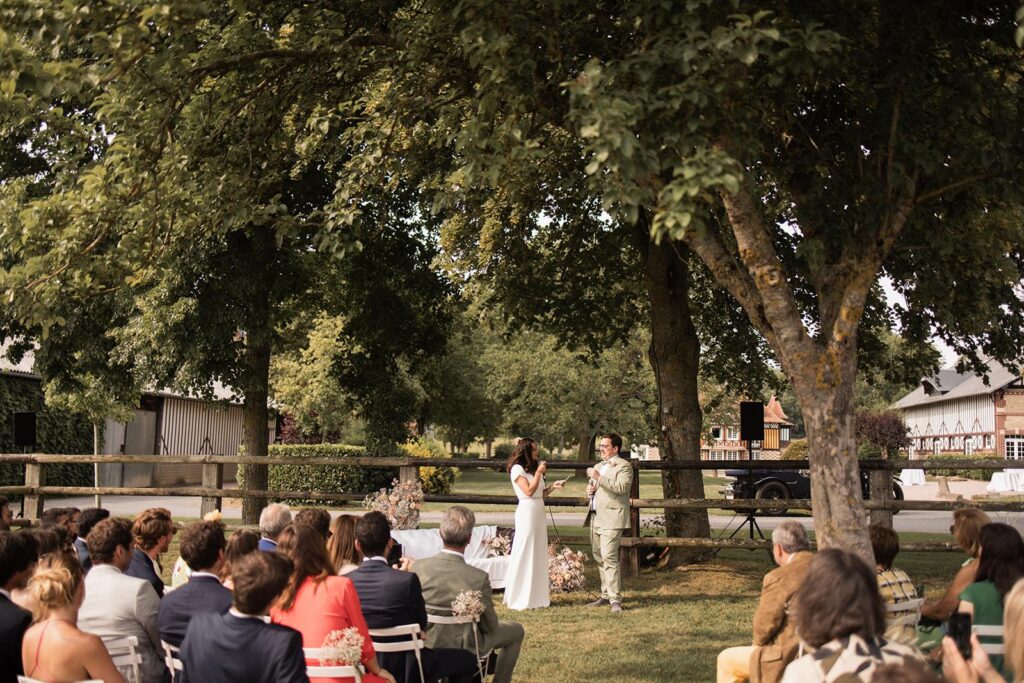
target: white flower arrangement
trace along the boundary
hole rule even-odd
[[[574,552],[567,546],[558,551],[553,544],[549,549],[548,567],[549,573],[549,585],[551,593],[566,593],[580,590],[585,587],[584,563],[587,556],[582,552]]]
[[[386,516],[392,529],[396,530],[413,529],[417,528],[423,503],[424,495],[420,482],[400,482],[396,479],[392,483],[392,489],[381,489],[377,492],[369,495],[363,501],[364,509],[380,512]]]
[[[320,659],[321,664],[325,666],[357,666],[361,661],[364,639],[356,627],[348,627],[348,628],[331,631],[325,638],[321,647],[325,650]]]
[[[508,556],[511,551],[511,540],[508,536],[498,535],[488,537],[482,540],[482,544],[485,548],[487,557]]]
[[[452,603],[451,607],[453,616],[475,619],[480,617],[485,611],[481,591],[469,590],[460,592]]]

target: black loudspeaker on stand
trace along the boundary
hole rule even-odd
[[[748,463],[753,461],[753,441],[763,441],[764,435],[764,404],[759,401],[745,401],[740,403],[740,440],[746,442],[748,453]],[[765,540],[764,535],[756,520],[756,510],[752,509],[747,512],[743,522],[733,530],[728,538],[732,539],[744,528],[749,528],[749,537],[752,541],[755,537],[755,532],[760,539]],[[747,469],[749,491],[754,492],[754,480],[753,467]]]

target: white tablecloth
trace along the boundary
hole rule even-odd
[[[1024,491],[1024,469],[1008,469],[1001,472],[994,472],[990,482],[986,488],[987,491],[994,492],[1020,492]]]
[[[904,486],[913,486],[925,484],[925,478],[924,471],[920,469],[903,469],[899,478]]]
[[[475,526],[465,554],[467,563],[488,573],[492,589],[504,589],[510,560],[509,556],[487,557],[482,544],[483,539],[497,534],[497,527],[492,525]],[[394,530],[390,534],[394,540],[402,545],[403,555],[415,559],[430,557],[439,553],[443,547],[438,529]]]

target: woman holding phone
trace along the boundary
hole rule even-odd
[[[547,463],[538,460],[539,446],[533,439],[523,438],[518,441],[507,463],[513,488],[519,500],[515,516],[515,532],[511,552],[511,558],[504,597],[505,604],[511,609],[520,610],[547,607],[550,603],[547,548],[548,544],[544,505],[544,496],[557,489],[564,488],[564,480],[554,482],[551,486],[545,488],[544,475],[547,468]]]

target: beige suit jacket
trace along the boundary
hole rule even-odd
[[[810,551],[801,551],[792,556],[788,563],[777,568],[765,575],[760,600],[753,620],[753,643],[755,647],[749,661],[752,683],[775,683],[781,679],[787,665],[795,659],[799,649],[799,638],[789,613],[793,595],[802,582],[813,555]]]
[[[592,524],[595,528],[607,530],[630,528],[630,510],[629,499],[633,476],[632,466],[628,461],[616,455],[606,461],[606,466],[598,482],[598,486],[594,498],[595,509]]]
[[[490,640],[498,625],[498,619],[493,602],[489,576],[486,572],[468,565],[460,555],[443,552],[432,557],[416,560],[413,569],[420,579],[423,597],[429,613],[433,613],[429,606],[443,607],[449,610],[457,595],[464,591],[480,591],[485,609],[479,623],[480,651],[484,652],[490,649]],[[452,648],[474,650],[473,624],[430,624],[427,631],[427,646],[431,648]],[[449,611],[443,613],[450,615]]]

